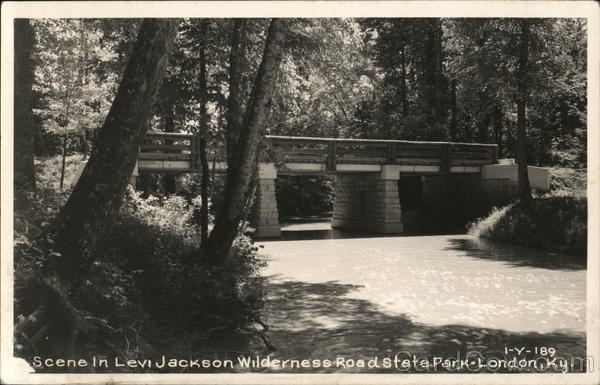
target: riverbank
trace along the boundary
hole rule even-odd
[[[569,169],[551,169],[552,192],[542,196],[534,196],[528,204],[518,201],[502,208],[496,208],[486,217],[479,219],[469,226],[468,233],[474,237],[483,238],[547,250],[572,254],[585,259],[587,252],[587,199],[585,193],[585,171],[581,172]]]

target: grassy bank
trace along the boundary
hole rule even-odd
[[[534,197],[528,205],[519,201],[504,207],[495,209],[486,217],[480,219],[472,224],[469,229],[469,234],[479,237],[537,248],[577,255],[585,258],[587,251],[587,199],[585,193],[585,170],[559,169],[551,169],[551,191],[547,194]]]

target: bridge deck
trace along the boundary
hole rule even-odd
[[[265,161],[272,162],[278,165],[278,174],[311,174],[345,172],[378,172],[384,164],[400,165],[400,171],[406,173],[468,173],[479,172],[482,165],[497,163],[497,146],[493,144],[484,144],[391,140],[315,138],[308,137],[274,136],[267,135],[266,142]],[[200,172],[198,140],[193,135],[181,133],[166,133],[152,132],[147,134],[138,156],[138,168],[142,171],[147,171],[173,173]],[[221,146],[213,146],[206,151],[210,165],[215,164],[215,170],[222,172],[226,170],[225,149]]]

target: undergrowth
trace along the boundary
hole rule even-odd
[[[551,169],[551,191],[545,194],[535,194],[529,203],[518,201],[504,207],[493,209],[488,216],[479,219],[469,226],[469,234],[478,237],[571,254],[585,258],[587,253],[587,199],[585,195],[586,182],[585,177],[585,172],[569,169]]]
[[[166,341],[186,341],[197,347],[225,334],[238,332],[253,324],[262,324],[259,314],[262,307],[264,294],[259,272],[263,265],[251,240],[243,235],[237,238],[224,265],[216,267],[208,264],[199,251],[200,238],[194,214],[197,207],[178,196],[144,198],[129,188],[121,212],[98,234],[85,266],[69,296],[73,306],[87,316],[106,324],[107,337],[125,359],[153,356]],[[38,192],[29,210],[15,214],[15,323],[27,316],[35,310],[35,301],[30,290],[31,282],[47,273],[46,261],[48,257],[40,245],[53,220],[68,197],[68,189],[57,191],[54,176],[48,176],[48,170],[54,170],[56,165],[38,167]],[[32,356],[36,349],[21,338],[17,338],[15,348],[17,355],[27,358]]]

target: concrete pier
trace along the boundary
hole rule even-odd
[[[352,173],[335,175],[335,186],[336,196],[335,201],[332,228],[351,229],[382,233],[401,233],[403,229],[401,218],[401,209],[398,188],[398,182],[400,175],[400,166],[394,165],[383,165],[380,173]]]
[[[255,228],[255,236],[259,238],[281,237],[281,228],[279,223],[278,212],[275,190],[275,182],[277,174],[274,164],[270,163],[260,164],[258,180],[256,190],[254,207],[252,220]]]

